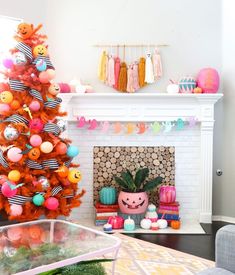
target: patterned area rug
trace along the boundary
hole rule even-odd
[[[200,271],[214,266],[214,262],[210,261],[188,254],[184,253],[147,242],[139,240],[120,234],[114,234],[122,240],[122,245],[116,262],[115,275],[181,275],[196,274]],[[111,263],[103,263],[107,271],[107,274],[111,274]]]

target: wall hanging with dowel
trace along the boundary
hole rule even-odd
[[[169,46],[165,44],[125,44],[107,45],[94,45],[94,47],[99,47],[104,49],[101,55],[100,60],[98,71],[98,77],[100,81],[109,86],[115,89],[120,92],[132,93],[147,85],[147,84],[151,84],[157,81],[161,78],[163,73],[161,56],[160,53],[159,48]],[[133,56],[133,51],[130,52],[130,56],[127,56],[127,49],[129,52],[131,48],[135,48],[135,59],[128,62],[126,60]],[[137,58],[137,50],[141,48],[141,56]],[[119,53],[121,47],[122,53],[122,58],[121,60]],[[147,49],[146,53],[144,58],[144,49]]]

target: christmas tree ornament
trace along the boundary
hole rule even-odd
[[[81,173],[80,171],[76,169],[73,169],[69,171],[68,176],[68,180],[72,183],[78,183],[81,179],[82,178]]]
[[[10,181],[17,182],[19,181],[21,177],[21,173],[17,170],[13,170],[8,173],[8,178]]]
[[[17,252],[17,249],[13,247],[10,247],[6,246],[5,248],[4,246],[3,252],[6,257],[10,258],[14,256]]]
[[[3,182],[1,189],[1,191],[3,195],[4,196],[8,198],[15,196],[17,193],[17,188],[13,189],[12,187],[16,187],[15,183],[8,181],[4,183]]]
[[[4,130],[3,134],[6,140],[11,141],[15,140],[19,137],[19,133],[17,129],[10,125],[8,125]]]
[[[32,111],[36,112],[40,110],[41,105],[40,105],[39,101],[35,100],[33,100],[29,105],[29,109]]]
[[[23,213],[23,209],[21,205],[13,204],[10,206],[10,215],[13,216],[19,216]]]
[[[66,130],[67,126],[67,122],[65,120],[61,119],[57,121],[56,124],[60,129],[62,133],[63,132]]]
[[[35,34],[42,26],[40,23],[35,29],[33,24],[24,23],[20,23],[17,28],[17,32],[18,36],[15,36],[16,41],[21,41],[29,38]]]
[[[27,60],[26,55],[22,52],[17,52],[13,54],[13,64],[17,66],[24,66],[27,62]]]
[[[30,138],[30,143],[33,147],[37,147],[41,145],[42,141],[42,139],[40,135],[34,134],[36,135],[32,135]]]
[[[40,72],[39,77],[40,82],[44,84],[49,82],[49,78],[47,73],[45,72],[47,71],[42,71],[44,72]]]
[[[33,160],[37,160],[40,156],[40,152],[39,148],[32,148],[28,153],[28,155],[29,159]]]
[[[75,146],[70,145],[67,149],[67,156],[72,157],[70,158],[76,157],[79,153],[79,151],[77,147]]]
[[[10,111],[10,106],[7,104],[0,104],[0,115],[6,115],[6,113]]]
[[[14,64],[12,59],[10,58],[6,58],[4,59],[3,60],[3,66],[8,69],[11,69],[12,68]]]
[[[43,142],[40,146],[40,148],[41,152],[42,152],[47,154],[52,152],[53,150],[53,144],[51,142],[47,141]]]
[[[29,107],[25,104],[23,106],[23,110],[28,113],[28,114],[31,120],[33,118]]]
[[[58,170],[55,170],[55,172],[57,172],[59,176],[59,177],[64,178],[66,178],[68,176],[69,170],[65,165],[61,165],[63,166],[60,166]]]
[[[32,131],[33,130],[38,133],[42,131],[44,127],[44,125],[41,119],[37,118],[34,118],[30,120],[29,123],[29,127]]]
[[[56,70],[51,69],[47,69],[46,72],[48,76],[49,81],[50,80],[54,79],[56,74],[55,71]],[[60,88],[58,84],[57,84],[59,88]]]
[[[67,145],[65,143],[61,142],[60,142],[56,145],[55,149],[57,153],[58,154],[62,155],[67,153]]]
[[[21,106],[19,101],[17,100],[13,100],[10,104],[10,108],[13,110],[18,110],[20,107]]]
[[[47,54],[47,50],[46,46],[45,46],[41,44],[42,45],[38,45],[34,47],[33,52],[33,56],[35,57],[42,56],[46,56]]]
[[[2,93],[1,91],[0,98],[1,102],[4,103],[8,104],[12,102],[13,98],[13,94],[9,91],[3,91]]]
[[[55,83],[53,83],[49,86],[48,91],[50,94],[55,96],[56,95],[59,93],[60,93],[60,88],[59,84]]]
[[[42,194],[36,194],[38,195],[34,195],[32,199],[32,200],[34,204],[34,205],[39,206],[43,205],[43,204],[45,200]]]
[[[43,176],[40,176],[38,179],[38,183],[42,185],[41,186],[43,190],[47,190],[50,186],[50,184],[47,178]]]
[[[41,72],[46,70],[47,69],[47,65],[45,61],[46,60],[40,59],[36,61],[36,66],[37,70]]]
[[[50,197],[46,199],[45,203],[45,207],[50,210],[56,210],[58,208],[59,204],[58,199],[57,199],[53,197]]]
[[[13,162],[17,162],[21,160],[23,155],[22,154],[22,150],[20,148],[16,147],[14,147],[10,148],[7,152],[7,156],[9,160]]]

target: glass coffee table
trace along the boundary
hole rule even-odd
[[[80,225],[61,220],[51,220],[47,219],[0,227],[0,274],[9,275],[7,274],[28,275],[37,274],[83,261],[101,258],[108,253],[112,253],[113,264],[112,271],[114,275],[115,262],[121,242],[118,238]]]

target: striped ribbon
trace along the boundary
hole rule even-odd
[[[3,152],[4,151],[0,150],[0,163],[4,168],[8,168],[9,166],[3,154]]]
[[[53,123],[47,123],[46,125],[45,123],[44,130],[43,128],[44,132],[46,132],[51,133],[57,136],[59,135],[61,131],[58,125],[57,125]]]
[[[56,108],[62,101],[62,99],[61,98],[57,98],[54,100],[45,102],[44,105],[46,108]]]
[[[41,60],[45,61],[46,64],[48,68],[50,68],[54,69],[54,67],[48,56],[39,56],[35,59],[34,59],[32,63],[35,65],[39,60]]]
[[[27,89],[27,85],[26,87],[23,82],[19,81],[20,80],[9,79],[9,83],[11,90],[12,90],[16,91],[21,92]]]
[[[29,60],[30,58],[30,62],[33,58],[32,51],[31,47],[26,44],[22,42],[20,42],[14,47],[17,49],[21,52],[25,54],[28,58]]]
[[[70,159],[63,164],[67,167],[69,167],[72,162],[73,158]]]
[[[74,196],[75,195],[72,194],[64,196],[64,198],[73,198]]]
[[[5,122],[9,122],[17,124],[18,123],[23,123],[27,125],[29,124],[29,121],[27,119],[20,115],[16,114],[13,115],[9,117],[2,121]]]
[[[8,202],[11,204],[23,205],[24,203],[28,201],[32,201],[32,198],[34,197],[29,197],[18,195],[16,195],[10,198],[8,198]],[[54,187],[51,191],[51,196],[55,196],[56,195],[61,191],[64,189],[60,186],[58,186]],[[44,192],[36,192],[36,194],[40,194],[43,195],[46,193]]]
[[[31,89],[29,92],[30,95],[34,97],[40,101],[44,102],[43,101],[43,99],[40,92],[34,89]]]
[[[42,163],[39,163],[33,160],[27,159],[26,161],[26,165],[30,168],[32,169],[39,170],[47,169],[54,170],[59,168],[59,164],[56,159],[50,159],[42,161]]]

